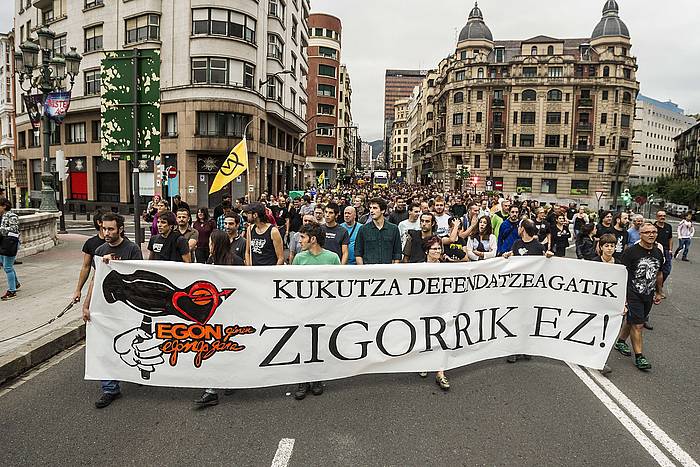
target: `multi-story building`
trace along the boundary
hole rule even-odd
[[[214,206],[225,192],[236,197],[270,192],[302,185],[304,145],[293,157],[300,135],[306,131],[308,18],[310,7],[308,0],[286,2],[282,0],[209,2],[201,0],[187,2],[75,0],[15,0],[16,47],[33,36],[38,26],[45,25],[56,33],[52,49],[58,54],[75,45],[83,56],[80,72],[73,87],[70,110],[62,126],[52,129],[51,157],[61,148],[70,160],[70,176],[64,187],[68,205],[80,210],[101,206],[127,210],[133,201],[130,173],[125,162],[100,157],[100,63],[108,50],[159,49],[161,58],[160,78],[161,152],[145,165],[150,172],[158,163],[177,168],[181,196],[192,206]],[[18,157],[26,166],[28,185],[32,193],[40,189],[42,143],[32,135],[26,111],[17,116]],[[231,148],[241,140],[244,128],[251,122],[248,135],[249,171],[220,192],[210,196],[208,192],[215,175]],[[145,175],[142,194],[161,190],[149,175]]]
[[[696,179],[700,178],[700,122],[697,122],[695,125],[687,129],[679,135],[674,138],[675,149],[674,166],[674,174],[679,177]]]
[[[365,174],[372,170],[373,168],[372,164],[373,160],[373,154],[372,146],[366,142],[362,142],[361,145],[361,159],[360,157],[361,163],[359,169]]]
[[[468,22],[461,31],[455,53],[442,60],[435,72],[424,80],[421,106],[425,114],[417,139],[421,145],[413,159],[414,173],[431,175],[430,180],[456,189],[462,184],[456,175],[458,166],[468,166],[479,181],[478,190],[490,189],[510,193],[520,193],[543,200],[568,200],[585,203],[595,202],[595,192],[602,192],[609,202],[611,193],[620,189],[629,172],[632,159],[631,144],[636,95],[639,87],[636,77],[636,58],[630,54],[631,44],[629,31],[619,16],[619,9],[616,0],[607,0],[604,5],[602,18],[589,38],[566,39],[538,36],[523,41],[495,41],[477,5],[471,11]]]
[[[675,149],[674,138],[697,123],[695,118],[684,115],[683,109],[671,101],[663,102],[638,94],[637,99],[634,126],[634,138],[632,144],[634,158],[629,177],[630,185],[654,182],[659,176],[672,176],[674,169],[674,157]]]
[[[6,190],[5,195],[11,199],[18,199],[22,195],[16,191],[16,183],[14,175],[15,146],[14,133],[14,87],[13,71],[14,67],[13,60],[13,33],[0,33],[0,186]],[[16,197],[12,197],[13,191]]]
[[[404,179],[406,175],[407,155],[409,151],[408,111],[410,99],[400,99],[395,101],[394,106],[394,121],[392,129],[391,163],[390,168],[398,179]]]
[[[335,183],[338,167],[343,166],[343,143],[340,130],[335,129],[341,121],[340,106],[346,107],[343,90],[345,83],[341,84],[341,49],[342,27],[340,19],[328,14],[314,13],[309,16],[309,73],[308,82],[309,108],[307,120],[309,128],[318,130],[306,137],[306,151],[305,180],[307,185],[313,184],[323,172],[326,180],[331,184]]]
[[[394,105],[397,99],[405,99],[410,97],[415,87],[421,83],[427,72],[422,70],[404,70],[388,69],[385,73],[384,120],[384,166],[388,168],[391,167],[392,132],[394,119]]]
[[[353,173],[356,147],[357,129],[352,128],[354,124],[352,114],[352,89],[350,76],[347,66],[344,64],[340,66],[340,90],[338,102],[338,120],[337,126],[345,128],[338,129],[338,150],[339,158],[342,162],[338,165],[337,172],[341,178],[349,177]]]

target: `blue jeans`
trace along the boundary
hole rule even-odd
[[[7,276],[8,288],[9,292],[16,292],[17,275],[14,269],[14,263],[17,256],[8,256],[0,255],[0,259],[2,263],[3,268]]]
[[[107,394],[116,394],[120,392],[120,385],[119,381],[113,380],[105,380],[101,381],[101,387],[103,392]]]
[[[689,248],[691,244],[691,238],[681,238],[683,239],[679,239],[679,245],[674,254],[674,256],[677,255],[680,250],[683,250],[683,255],[681,256],[685,259],[687,259]]]
[[[672,254],[670,250],[668,251],[664,251],[665,262],[664,263],[662,267],[663,281],[665,282],[670,275],[672,268],[673,255]]]

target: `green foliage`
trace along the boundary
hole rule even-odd
[[[659,177],[655,183],[646,184],[630,187],[630,193],[635,197],[640,195],[645,196],[654,195],[656,199],[662,198],[668,202],[676,204],[687,205],[691,209],[695,209],[700,206],[700,180],[686,179],[682,179],[670,177]]]

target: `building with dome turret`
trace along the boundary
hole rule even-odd
[[[631,146],[636,97],[639,89],[636,58],[632,56],[629,30],[620,17],[618,2],[609,0],[604,4],[602,17],[589,37],[563,39],[540,35],[524,40],[495,40],[480,7],[475,4],[459,37],[455,51],[430,72],[416,91],[409,106],[411,166],[412,181],[437,184],[453,189],[515,193],[545,201],[571,201],[590,205],[596,201],[596,192],[603,192],[602,205],[612,204],[612,195],[619,193],[628,176],[632,160]],[[467,169],[472,177],[462,179]]]

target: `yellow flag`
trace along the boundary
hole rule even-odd
[[[215,193],[219,191],[229,183],[242,174],[248,169],[248,161],[247,144],[244,136],[241,142],[234,147],[222,165],[215,178],[210,189],[209,194]]]
[[[317,180],[319,182],[317,183],[319,186],[323,186],[325,181],[325,172],[322,172],[320,176],[319,176]]]

